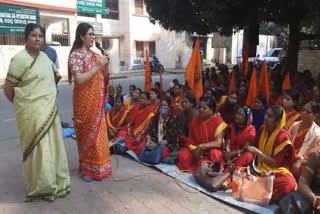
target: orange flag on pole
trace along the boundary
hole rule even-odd
[[[200,43],[199,39],[197,39],[194,47],[188,64],[185,71],[185,80],[187,80],[188,84],[190,87],[192,91],[195,98],[198,99],[203,95],[202,75],[202,71],[201,73],[202,67],[201,63],[200,48]]]
[[[282,86],[282,91],[284,91],[290,89],[291,89],[291,85],[290,76],[289,72],[287,72],[283,81]]]
[[[145,77],[144,90],[148,92],[149,92],[152,87],[152,81],[151,70],[150,66],[149,55],[148,50],[146,50],[146,54],[145,71]]]
[[[265,61],[264,61],[261,68],[259,80],[259,94],[264,96],[267,102],[267,104],[269,104],[270,94],[270,82],[269,78],[267,65]]]
[[[246,105],[252,108],[254,104],[255,99],[257,96],[257,81],[256,72],[256,68],[253,68],[253,69],[250,82],[249,89],[246,102]]]
[[[235,71],[232,71],[231,74],[229,85],[228,90],[229,95],[231,92],[235,92],[236,90],[236,82]]]
[[[249,64],[249,45],[247,44],[243,46],[245,47],[244,48],[242,52],[242,65],[243,75],[246,76],[247,76]]]

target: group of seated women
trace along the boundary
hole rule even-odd
[[[299,113],[293,108],[295,96],[291,91],[284,91],[282,105],[273,105],[267,108],[265,98],[257,96],[253,110],[246,106],[236,105],[238,93],[232,92],[225,97],[223,102],[218,106],[215,97],[206,94],[198,102],[189,91],[182,92],[180,85],[175,85],[172,91],[161,96],[158,89],[154,88],[148,93],[135,88],[124,103],[123,96],[115,96],[114,105],[107,113],[106,119],[109,139],[121,139],[126,150],[132,150],[139,156],[144,147],[152,148],[160,144],[164,145],[162,156],[163,162],[177,165],[180,170],[187,171],[194,173],[204,161],[218,162],[222,169],[231,173],[237,168],[255,165],[259,173],[266,174],[272,172],[275,176],[271,203],[277,203],[289,193],[297,190],[297,181],[301,176],[304,170],[308,170],[308,160],[320,150],[320,127],[314,122],[320,112],[320,107],[319,103],[312,101],[305,104]]]

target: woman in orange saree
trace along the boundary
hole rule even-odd
[[[115,102],[114,107],[113,107],[107,112],[106,121],[109,139],[113,139],[121,136],[122,134],[121,129],[125,128],[124,127],[127,123],[127,119],[128,111],[126,107],[123,102],[123,98],[122,96],[118,96],[115,98]]]
[[[86,23],[82,23],[77,27],[76,34],[76,39],[71,50],[68,63],[69,69],[69,80],[71,83],[71,74],[73,75],[75,84],[73,95],[73,109],[78,148],[79,162],[79,171],[83,180],[89,182],[96,180],[101,180],[109,176],[112,172],[108,139],[106,128],[104,108],[106,95],[105,92],[105,86],[108,82],[109,70],[108,71],[109,60],[109,56],[99,56],[90,50],[93,45],[95,37],[92,26]]]
[[[274,173],[275,177],[273,183],[273,192],[270,203],[276,203],[280,200],[288,193],[296,190],[297,185],[294,177],[290,171],[295,154],[294,148],[290,140],[290,135],[285,128],[286,118],[284,109],[279,106],[272,106],[267,112],[265,119],[265,125],[262,129],[259,136],[258,141],[258,147],[250,146],[245,146],[246,150],[256,155],[257,165],[257,169],[260,174],[265,175],[270,173]]]
[[[293,123],[300,120],[300,113],[296,111],[295,107],[297,106],[299,95],[296,91],[292,90],[285,90],[283,94],[283,106],[285,110],[286,114],[286,123],[285,128],[288,129],[292,126]]]
[[[139,156],[141,152],[146,131],[152,118],[154,117],[154,107],[150,105],[149,104],[150,95],[148,92],[144,92],[141,94],[139,107],[137,112],[133,117],[132,121],[130,122],[128,126],[127,133],[124,138],[124,141],[126,145],[127,150],[131,150],[133,151]]]
[[[223,145],[223,139],[224,131],[227,126],[222,119],[216,112],[216,105],[214,100],[210,97],[202,97],[200,100],[200,107],[199,114],[195,116],[191,123],[189,127],[189,132],[188,141],[185,146],[187,146],[179,151],[178,158],[178,163],[177,165],[180,170],[185,170],[193,172],[200,166],[202,162],[209,161],[223,163],[223,153],[222,149]]]

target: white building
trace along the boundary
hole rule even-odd
[[[143,0],[106,0],[107,16],[77,13],[77,0],[0,0],[0,5],[7,4],[38,8],[40,13],[40,23],[47,29],[46,38],[47,42],[53,41],[60,42],[61,46],[55,46],[60,60],[60,72],[65,76],[67,72],[67,60],[70,49],[75,37],[76,26],[81,22],[88,22],[94,26],[96,35],[96,40],[102,43],[102,46],[110,52],[112,57],[111,69],[113,73],[137,69],[143,69],[143,63],[145,50],[148,49],[150,54],[156,54],[166,69],[172,69],[177,67],[185,67],[188,62],[190,56],[192,43],[188,34],[172,32],[165,30],[158,25],[151,24],[143,2]],[[0,79],[4,78],[8,69],[8,65],[13,55],[23,48],[23,35],[18,35],[0,34],[4,39],[0,40]]]

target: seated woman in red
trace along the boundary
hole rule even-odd
[[[145,133],[148,127],[151,120],[154,116],[154,109],[153,107],[149,105],[150,95],[148,92],[143,92],[140,97],[140,101],[139,108],[137,112],[133,117],[132,121],[128,124],[127,134],[124,137],[124,141],[128,150],[132,150],[138,155],[140,155],[139,146],[140,143],[144,141]]]
[[[234,112],[237,110],[238,106],[237,104],[238,100],[238,94],[235,92],[230,92],[226,100],[218,109],[221,116],[224,121],[228,124],[232,123],[234,119]]]
[[[130,123],[134,116],[139,111],[140,105],[139,106],[140,101],[140,97],[142,92],[140,88],[136,88],[136,90],[134,90],[133,95],[131,99],[130,106],[128,106],[126,105],[128,112],[129,110],[128,117],[128,123]]]
[[[213,98],[209,97],[202,97],[200,100],[200,107],[199,114],[195,116],[191,123],[189,127],[189,132],[188,141],[185,146],[187,147],[180,150],[178,156],[178,166],[180,170],[187,170],[193,172],[200,166],[203,161],[223,162],[223,153],[222,149],[223,143],[224,131],[227,125],[222,119],[216,112],[216,104]]]
[[[242,151],[245,146],[249,144],[253,144],[255,142],[256,132],[255,128],[252,124],[252,114],[250,109],[246,106],[239,108],[235,114],[234,123],[230,124],[227,129],[225,136],[226,142],[225,147],[226,147],[224,155],[225,162],[229,162],[234,159],[229,165],[228,167],[231,172],[235,169],[241,167],[245,167],[253,163],[254,157],[253,153],[249,152],[244,152],[242,155]]]
[[[284,109],[280,106],[273,106],[268,109],[265,119],[265,125],[262,129],[259,136],[258,141],[257,147],[251,146],[246,146],[246,151],[251,152],[256,155],[257,159],[257,169],[260,174],[265,175],[273,172],[275,176],[273,184],[273,192],[270,203],[276,203],[284,197],[288,193],[296,190],[297,185],[294,177],[290,171],[295,154],[294,148],[290,140],[290,135],[284,127],[286,122],[286,117]]]
[[[299,93],[294,90],[290,89],[292,90],[287,90],[283,92],[283,106],[285,110],[286,114],[286,123],[285,128],[288,129],[292,126],[293,123],[300,120],[300,113],[296,111],[296,108],[298,103],[299,97]]]
[[[117,96],[115,99],[114,107],[111,108],[107,113],[106,120],[108,135],[109,139],[113,139],[121,136],[122,135],[121,130],[122,129],[127,125],[127,119],[128,111],[125,105],[124,104],[123,97],[121,96]]]
[[[154,110],[155,115],[158,111],[160,106],[160,94],[159,90],[155,88],[151,88],[150,91],[150,104],[154,109]]]

